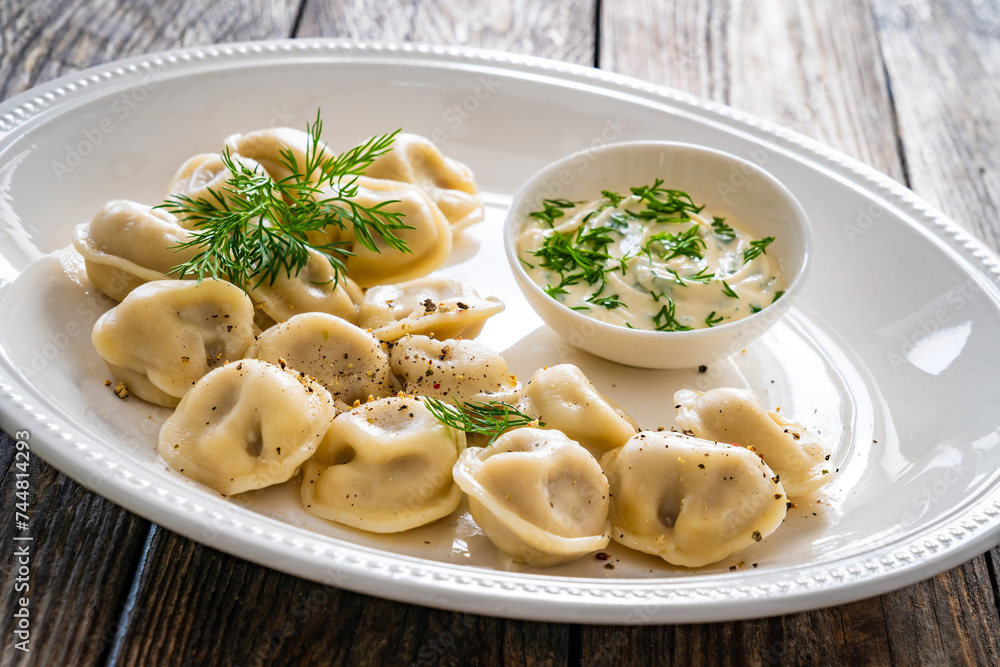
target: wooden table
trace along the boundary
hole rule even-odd
[[[478,3],[467,0],[161,0],[0,0],[0,100],[59,75],[129,55],[176,47],[267,38],[325,36],[470,45],[527,53],[599,67],[682,89],[760,115],[840,149],[904,183],[997,250],[1000,242],[1000,6],[975,0],[838,0],[792,3],[785,0],[500,0]],[[840,607],[767,619],[688,626],[621,627],[531,623],[459,614],[396,603],[326,587],[249,563],[177,536],[108,502],[36,459],[31,466],[33,556],[32,653],[12,649],[14,566],[1,573],[3,664],[375,664],[814,664],[1000,664],[1000,548],[910,588]],[[14,516],[13,441],[4,435],[0,452],[3,517]],[[14,521],[4,521],[3,542],[9,565]]]

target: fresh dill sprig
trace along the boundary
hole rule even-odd
[[[705,319],[705,324],[710,328],[723,321],[723,317],[721,315],[717,316],[715,311],[711,311]]]
[[[545,291],[554,290],[560,294],[565,293],[564,287],[583,280],[589,284],[603,286],[606,281],[606,262],[621,262],[606,252],[606,248],[613,240],[608,234],[610,228],[602,227],[590,230],[580,227],[575,234],[568,234],[555,230],[546,237],[541,247],[530,253],[538,259],[538,266],[560,274],[561,282],[557,287],[548,287]]]
[[[769,236],[749,243],[749,247],[745,249],[743,255],[745,264],[749,262],[753,259],[762,254],[766,254],[766,247],[775,240],[775,237]]]
[[[686,331],[692,328],[682,324],[675,318],[675,302],[667,295],[663,295],[667,299],[667,303],[661,307],[657,314],[653,316],[653,321],[656,331]]]
[[[667,269],[673,278],[674,282],[682,286],[686,286],[688,282],[692,282],[705,284],[711,281],[715,275],[715,271],[706,266],[696,273],[684,276],[679,275],[677,272],[671,269]]]
[[[500,401],[474,402],[454,400],[453,405],[432,397],[422,397],[422,400],[430,412],[443,424],[461,431],[491,436],[487,444],[490,445],[505,432],[515,427],[532,426],[544,427],[546,424],[522,412],[515,407]]]
[[[673,234],[662,232],[652,235],[642,249],[645,254],[651,258],[654,253],[664,261],[668,261],[681,256],[697,259],[703,259],[702,251],[707,247],[704,240],[699,234],[699,225],[694,225],[687,230]],[[654,248],[654,244],[659,244],[661,250],[657,252]]]
[[[610,310],[626,306],[626,304],[619,300],[619,296],[617,293],[607,297],[600,297],[595,293],[586,299],[586,301]]]
[[[726,223],[724,218],[714,216],[711,225],[716,236],[721,240],[728,243],[736,238],[736,234],[734,229]]]
[[[725,295],[729,297],[739,299],[739,296],[725,280],[721,281],[722,286],[722,290]]]
[[[617,212],[611,214],[606,222],[607,226],[615,231],[623,233],[628,230],[628,217],[625,213]]]
[[[578,205],[578,203],[563,199],[545,199],[543,202],[543,209],[529,213],[530,217],[539,219],[546,223],[549,228],[554,227],[555,220],[565,216],[565,209],[571,209]]]
[[[616,207],[620,205],[627,197],[626,195],[621,195],[612,191],[606,190],[602,190],[601,194],[603,198],[610,202],[610,205]]]
[[[705,207],[696,205],[689,194],[684,191],[662,188],[664,181],[659,178],[651,185],[630,188],[632,195],[638,198],[639,202],[645,204],[645,209],[633,214],[638,218],[655,221],[661,223],[675,223],[686,222],[690,220],[690,213],[699,213]]]
[[[199,280],[209,277],[228,280],[246,290],[274,282],[282,272],[292,278],[307,265],[312,251],[319,252],[334,269],[334,286],[347,271],[343,260],[353,254],[343,243],[317,244],[309,240],[309,234],[333,226],[342,230],[350,227],[357,242],[374,252],[380,252],[377,238],[390,248],[407,254],[411,249],[394,231],[413,228],[403,222],[403,213],[385,210],[393,201],[385,201],[366,207],[353,200],[358,193],[358,179],[377,157],[390,150],[398,131],[376,137],[339,155],[329,155],[323,150],[321,141],[322,121],[318,110],[316,120],[306,126],[308,136],[303,164],[299,164],[291,149],[282,148],[280,161],[292,173],[277,181],[239,161],[227,149],[222,152],[222,162],[230,174],[221,192],[210,189],[208,197],[170,196],[158,207],[188,219],[193,226],[192,238],[173,249],[195,248],[199,251],[191,259],[173,268],[170,273],[183,277],[192,274]]]

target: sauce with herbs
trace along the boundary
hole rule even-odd
[[[766,255],[773,237],[755,239],[730,218],[715,217],[693,202],[686,192],[666,189],[660,180],[649,186],[631,188],[627,194],[604,191],[599,199],[585,203],[550,198],[524,222],[518,238],[518,256],[528,275],[552,298],[597,320],[643,330],[679,331],[712,327],[750,316],[781,297],[785,283],[778,264]]]

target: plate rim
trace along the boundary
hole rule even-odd
[[[195,533],[210,529],[217,533],[208,546],[266,566],[329,585],[396,600],[459,611],[530,620],[627,624],[680,623],[735,620],[796,612],[869,597],[916,582],[950,568],[1000,543],[1000,484],[985,490],[980,498],[933,525],[912,531],[912,537],[817,565],[783,567],[749,582],[727,582],[728,573],[681,578],[662,580],[564,578],[542,574],[495,571],[429,561],[383,551],[324,536],[255,513],[219,497],[189,499],[191,488],[178,479],[157,485],[128,469],[129,459],[111,451],[98,439],[73,432],[74,425],[62,415],[41,413],[21,393],[41,393],[33,386],[23,386],[5,348],[0,351],[0,423],[9,433],[30,427],[32,451],[83,485],[152,522],[206,545]],[[604,89],[613,88],[711,116],[713,121],[812,165],[901,210],[907,218],[966,264],[970,275],[989,279],[994,289],[1000,287],[1000,258],[984,244],[903,185],[848,156],[786,128],[722,104],[631,77],[566,62],[473,47],[318,38],[253,41],[179,48],[128,57],[62,76],[0,102],[0,147],[38,119],[96,95],[106,95],[153,72],[179,76],[228,66],[300,59],[386,61],[405,55],[413,66],[495,67],[509,73],[534,74]],[[533,606],[516,605],[530,596]],[[227,511],[211,513],[221,503]],[[90,447],[90,459],[81,454]]]

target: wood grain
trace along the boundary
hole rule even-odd
[[[0,572],[0,631],[4,640],[0,646],[0,663],[5,665],[24,664],[45,665],[94,664],[107,654],[117,631],[122,602],[131,584],[139,552],[149,524],[72,481],[31,454],[28,469],[28,488],[20,499],[16,494],[17,463],[14,459],[14,442],[8,434],[0,433],[0,457],[3,477],[0,510],[4,518],[0,541],[5,547],[5,566]],[[13,641],[14,611],[21,606],[15,600],[27,596],[30,624],[30,654],[15,650]],[[25,545],[29,546],[30,558],[27,591],[16,591],[15,586],[18,575],[13,553]],[[26,500],[30,505],[28,530],[19,530],[15,523],[15,503]],[[15,541],[14,536],[30,536],[32,541]]]
[[[992,158],[998,142],[996,5],[954,1],[942,6],[901,0],[837,0],[827,3],[787,3],[780,0],[680,0],[671,3],[634,0],[502,0],[491,4],[460,0],[341,1],[187,0],[0,0],[0,100],[62,73],[126,55],[183,45],[296,35],[457,44],[501,49],[602,66],[734,105],[826,142],[909,184],[996,247],[1000,234],[996,211],[1000,181]],[[113,664],[813,664],[1000,664],[1000,548],[933,579],[894,593],[830,609],[735,623],[650,627],[573,626],[519,622],[445,612],[368,597],[298,579],[231,557],[154,527],[89,492],[42,463],[31,462],[34,549],[32,619],[37,638],[30,664],[92,664],[110,656]],[[0,437],[1,508],[10,516],[15,498],[10,480],[14,449],[6,436]],[[13,570],[1,573],[3,632],[9,637]],[[0,662],[29,664],[5,642]],[[13,525],[3,527],[4,544],[11,544]],[[599,10],[601,39],[593,27]]]
[[[157,51],[173,47],[291,36],[299,4],[298,0],[217,0],[213,2],[186,0],[167,2],[156,0],[73,0],[69,2],[54,0],[0,0],[0,99],[4,99],[33,86],[63,74],[129,55]]]
[[[13,643],[4,640],[0,660],[3,664],[82,665],[100,662],[108,653],[118,631],[124,602],[149,524],[91,492],[35,458],[31,471],[33,512],[30,533],[35,537],[32,565],[31,613],[33,637],[31,654],[14,653]],[[0,100],[57,76],[120,57],[178,46],[291,35],[298,2],[227,1],[210,3],[188,0],[181,2],[78,1],[74,2],[0,0]],[[12,448],[8,435],[3,435],[1,464],[6,476],[0,498],[5,516],[12,516],[15,497],[8,473]],[[2,575],[2,625],[5,637],[11,636],[14,583],[10,577],[13,570],[5,568]],[[4,545],[11,545],[13,524],[4,523]]]
[[[601,4],[601,67],[662,84],[734,106],[811,137],[851,155],[900,181],[904,174],[897,153],[891,104],[867,0],[834,0],[830,2],[789,3],[785,0],[684,0],[668,3],[626,0]]]
[[[900,140],[912,188],[996,250],[1000,249],[1000,175],[996,157],[1000,144],[1000,82],[1000,4],[984,2],[921,3],[902,0],[875,0],[875,20],[897,112]]]
[[[330,3],[318,0],[307,0],[296,37],[332,36],[386,42],[419,42],[481,47],[534,55],[588,65],[594,65],[596,0],[559,0],[551,2],[520,0],[499,0],[492,2],[469,0],[350,0]]]
[[[934,171],[941,192],[964,186],[964,196],[949,203],[971,219],[981,220],[975,195],[983,186],[955,182],[969,172],[949,165],[964,164],[976,146],[997,148],[996,131],[989,139],[982,135],[1000,115],[987,103],[992,121],[980,120],[980,111],[965,114],[953,100],[942,101],[929,61],[941,62],[939,42],[922,43],[908,32],[888,34],[884,17],[877,32],[866,0],[840,0],[828,3],[787,3],[776,0],[719,1],[693,0],[663,4],[635,1],[602,4],[601,64],[617,71],[664,83],[759,115],[831,145],[906,183],[909,176],[917,192],[924,193],[912,167],[901,160],[896,128],[936,122],[932,132],[901,134],[908,153],[935,155],[942,163]],[[649,629],[586,627],[582,633],[584,664],[641,664],[607,647],[652,643],[653,654],[669,656],[668,664],[811,664],[819,661],[834,664],[948,664],[1000,664],[1000,619],[997,612],[995,565],[980,557],[956,569],[900,591],[842,607],[780,617],[734,623]],[[997,58],[988,67],[960,49],[954,75],[991,72]],[[969,26],[946,26],[943,30],[927,25],[927,34],[942,40],[940,32],[957,40]],[[938,155],[939,135],[950,132],[963,137],[949,141],[964,147]],[[904,105],[895,70],[906,70],[904,90],[918,98]],[[881,59],[889,39],[897,53],[888,54],[904,62],[888,67]],[[933,97],[939,101],[917,118],[921,97]],[[996,215],[988,218],[986,235],[997,233]],[[958,129],[971,116],[975,127],[963,135]],[[996,78],[981,85],[997,94]],[[994,214],[992,192],[986,203],[987,214]],[[635,36],[634,25],[655,26]],[[906,108],[898,121],[894,112],[902,103]]]
[[[112,657],[114,662],[126,664],[288,664],[293,663],[368,664],[562,664],[568,661],[568,626],[525,623],[446,612],[389,602],[304,581],[225,555],[156,528],[136,584],[134,607]],[[536,3],[500,4],[463,13],[451,5],[414,4],[402,7],[388,5],[312,5],[302,14],[298,35],[331,35],[391,41],[401,39],[468,44],[523,51],[587,63],[593,62],[593,3],[571,2],[558,7]]]
[[[821,664],[850,665],[872,664],[941,665],[945,664],[1000,665],[1000,631],[992,591],[984,559],[978,558],[961,567],[942,574],[926,582],[896,592],[837,607],[784,616],[735,622],[684,626],[636,627],[589,626],[582,630],[583,665],[648,665],[648,655],[661,656],[663,665],[718,664],[759,665],[798,665]],[[629,649],[636,646],[644,647],[640,653]]]
[[[566,626],[520,622],[442,611],[382,600],[314,583],[248,563],[156,528],[136,586],[135,611],[113,658],[122,664],[188,665],[193,664],[269,665],[274,664],[368,664],[373,665],[566,664],[568,643]]]

